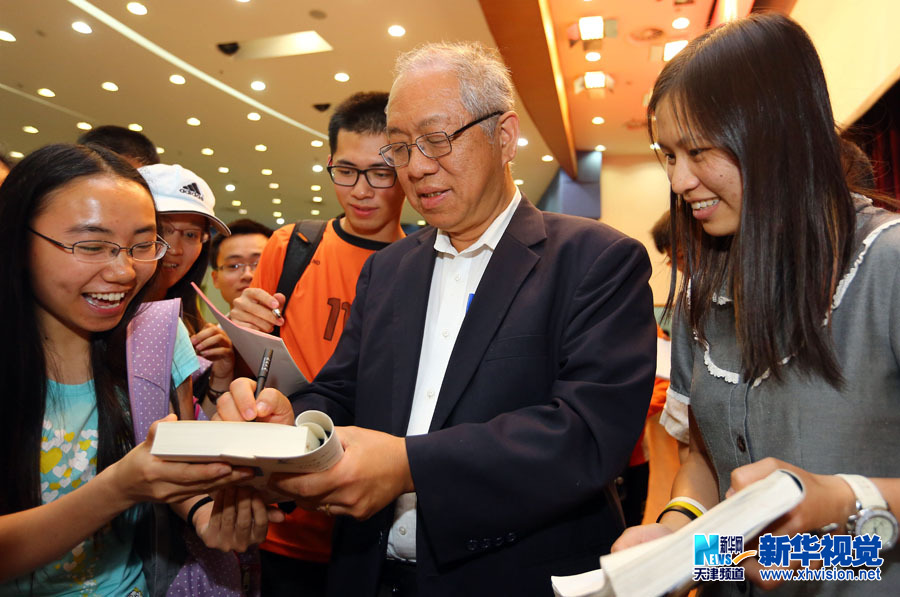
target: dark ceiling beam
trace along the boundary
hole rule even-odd
[[[519,96],[545,142],[563,170],[575,180],[577,174],[577,164],[564,80],[559,65],[553,25],[547,0],[479,0],[484,16],[498,48],[512,74]]]

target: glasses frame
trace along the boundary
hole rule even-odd
[[[335,185],[347,187],[353,187],[358,183],[360,174],[363,174],[366,181],[372,189],[378,189],[391,188],[397,183],[397,175],[394,167],[386,166],[381,166],[364,169],[360,169],[352,166],[340,165],[333,165],[329,164],[326,168],[332,181]],[[369,171],[385,171],[390,170],[393,174],[393,180],[389,186],[378,186],[374,184],[368,176]],[[356,171],[356,176],[352,184],[339,183],[334,179],[333,168],[339,168],[348,169]]]
[[[454,132],[449,134],[443,131],[436,131],[423,134],[416,138],[413,143],[407,143],[401,142],[391,143],[380,148],[379,153],[387,165],[395,169],[407,166],[411,158],[411,148],[415,145],[424,156],[430,159],[436,159],[449,155],[452,151],[452,142],[464,132],[474,126],[494,117],[502,115],[504,111],[495,111],[491,113],[476,119],[459,128]],[[448,148],[446,152],[439,155],[430,155],[420,144],[421,139],[437,134],[441,134],[446,137]],[[391,163],[392,158],[387,157],[394,147],[398,149],[403,145],[407,151],[407,156],[406,160],[403,164]]]
[[[77,260],[83,263],[98,264],[104,264],[113,262],[123,250],[127,256],[134,261],[145,263],[152,263],[158,261],[164,257],[166,253],[171,247],[159,234],[156,241],[145,241],[141,243],[136,243],[129,247],[124,247],[111,241],[99,240],[93,240],[77,241],[71,245],[67,245],[50,237],[40,233],[29,226],[28,230],[41,238],[72,254]],[[111,258],[106,261],[89,261],[82,259],[75,253],[75,249],[78,244],[101,243],[112,246],[117,248],[116,252]],[[140,259],[135,257],[133,252],[135,247],[149,243],[161,243],[166,248],[159,256],[151,260]]]
[[[210,232],[208,226],[206,230],[200,229],[201,233],[199,242],[192,242],[184,237],[186,232],[196,230],[193,228],[184,228],[186,229],[177,228],[168,224],[164,224],[162,228],[170,228],[180,238],[180,242],[190,245],[202,245],[210,240]],[[165,239],[163,231],[161,229],[159,236],[171,249],[171,247]]]
[[[258,260],[253,263],[242,263],[224,264],[215,268],[214,269],[222,273],[231,275],[239,273],[242,274],[245,269],[249,267],[251,272],[255,272],[259,264]]]

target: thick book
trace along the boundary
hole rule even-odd
[[[674,533],[600,558],[600,569],[576,575],[550,577],[556,597],[655,597],[673,592],[677,594],[686,591],[693,583],[695,535],[742,536],[744,542],[754,539],[765,527],[797,505],[803,499],[805,491],[801,482],[794,474],[784,470],[777,470],[768,476],[746,487]]]
[[[343,450],[330,417],[323,412],[311,410],[298,415],[294,425],[254,422],[198,421],[176,421],[159,423],[150,453],[164,460],[196,463],[213,462],[227,462],[235,466],[253,468],[257,474],[250,484],[261,489],[266,488],[271,473],[303,473],[324,471],[334,465],[342,456]]]

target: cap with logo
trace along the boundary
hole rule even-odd
[[[218,231],[225,235],[230,235],[230,231],[226,224],[214,215],[215,198],[208,184],[193,172],[179,165],[155,164],[141,167],[138,170],[147,182],[159,213],[195,213],[207,217]]]

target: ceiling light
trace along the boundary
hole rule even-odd
[[[17,151],[10,151],[9,156],[16,159],[20,159],[24,157],[24,153]]]
[[[224,173],[229,173],[229,168],[224,166],[218,168],[218,172],[221,173],[226,174]]]
[[[267,150],[267,146],[263,144],[257,144],[254,148],[255,150],[260,152],[264,152]]]
[[[313,147],[319,148],[323,146],[324,145],[323,141],[318,139],[315,139],[310,142],[310,145]]]
[[[266,84],[263,82],[258,80],[256,81],[251,82],[250,86],[252,90],[258,91],[262,91],[266,89]]]
[[[44,97],[51,98],[56,96],[55,92],[47,88],[42,88],[37,90],[38,95],[40,95]]]
[[[604,88],[606,85],[606,74],[602,71],[593,71],[591,72],[586,72],[584,76],[584,81],[585,87],[589,89],[598,88]]]
[[[82,34],[90,34],[93,32],[91,27],[86,23],[82,21],[77,21],[72,23],[72,29]]]
[[[312,209],[310,212],[312,216],[317,216],[320,214],[320,210],[316,209]]]
[[[542,156],[541,159],[544,162],[552,162],[553,160],[553,156],[548,154]]]
[[[274,217],[278,218],[282,217],[282,212],[278,211],[274,211],[273,214]]]
[[[419,220],[416,223],[417,225],[422,226],[428,225],[427,224],[425,220]]]
[[[321,186],[319,185],[311,185],[310,189],[314,192],[317,192],[321,190]]]
[[[271,169],[265,168],[261,170],[261,174],[265,176],[269,176],[272,175],[273,171]]]
[[[388,28],[388,32],[390,36],[395,37],[401,37],[405,35],[406,31],[402,26],[398,25],[393,25]]]
[[[232,200],[231,203],[232,206],[238,207],[242,205],[242,204],[241,200]]]
[[[93,128],[91,124],[86,122],[78,122],[76,125],[77,128],[81,130],[86,130],[84,131],[90,130]]]
[[[253,121],[258,121],[261,119],[261,115],[259,113],[255,112],[251,112],[247,114],[247,119]]]
[[[323,171],[324,170],[323,166],[319,165],[320,164],[316,164],[312,166],[313,173],[314,172],[319,173]]]
[[[589,40],[602,39],[604,36],[604,21],[602,16],[595,16],[593,17],[586,17],[579,19],[578,23],[581,40]]]
[[[272,201],[273,204],[278,205],[282,203],[282,200],[279,198],[273,198]]]
[[[246,209],[242,208],[238,210],[238,213],[241,215],[245,215],[249,212]]]
[[[671,26],[675,29],[680,30],[687,28],[690,24],[690,20],[686,17],[679,17],[674,19]]]
[[[142,4],[138,2],[129,2],[126,6],[127,10],[133,14],[139,16],[145,16],[148,12],[147,8]]]
[[[314,196],[313,195],[312,200],[314,203],[321,203],[323,200],[324,199],[320,196]]]
[[[237,0],[237,2],[243,3],[247,3],[251,0]]]
[[[186,83],[185,77],[179,74],[174,74],[169,77],[169,81],[174,84],[178,85],[182,85]]]
[[[198,126],[202,123],[201,122],[198,118],[194,117],[189,117],[186,121],[186,123],[190,126]]]
[[[599,116],[597,116],[592,118],[591,122],[596,125],[600,125],[604,123],[605,121],[604,117]]]
[[[165,149],[162,147],[156,147],[157,154],[163,154],[165,153]]]
[[[349,81],[350,77],[347,73],[341,72],[339,72],[334,75],[334,79],[339,82],[345,82]]]
[[[529,142],[526,138],[522,137],[520,137],[517,142],[517,143],[519,147],[523,147],[527,146]]]
[[[606,150],[607,149],[605,145],[599,144],[595,146],[594,150],[598,152],[602,152]]]
[[[30,125],[25,125],[22,129],[25,133],[32,134],[36,134],[40,131],[35,127]]]
[[[517,186],[524,184],[524,180],[522,179],[515,179],[514,182]]]
[[[275,220],[278,225],[283,225],[285,221],[284,218],[278,218]],[[315,213],[314,215],[316,215]]]
[[[210,156],[214,154],[214,150],[210,148],[206,147],[206,148],[201,149],[201,153],[204,155]]]
[[[135,123],[130,123],[127,128],[132,131],[137,132],[143,131],[143,127],[139,124]]]
[[[680,40],[666,43],[664,47],[663,56],[663,61],[668,62],[683,49],[685,48],[688,43],[688,40]]]
[[[270,189],[278,189],[280,185],[278,184],[280,183],[275,183],[273,182],[268,185]]]
[[[107,82],[102,83],[101,88],[107,91],[113,92],[118,91],[119,88],[115,83],[107,81]]]
[[[236,188],[234,184],[227,184],[226,186],[225,184],[225,189],[227,192],[231,192],[235,191]]]
[[[17,41],[14,35],[4,30],[0,30],[0,41],[5,41],[11,43]]]
[[[600,53],[595,51],[590,51],[592,52],[587,52],[585,55],[585,59],[590,62],[596,62],[600,60],[601,59],[601,55]]]

